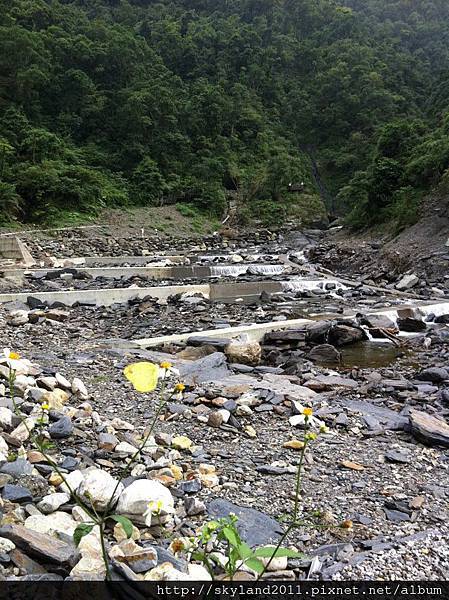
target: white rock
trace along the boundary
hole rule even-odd
[[[108,505],[114,493],[114,497],[110,504],[112,508],[123,491],[124,487],[122,483],[118,484],[118,481],[105,471],[95,468],[87,471],[78,489],[78,493],[80,497],[97,510],[103,511]]]
[[[87,389],[84,383],[78,378],[74,378],[71,385],[72,393],[77,396],[81,399],[86,401],[89,397],[89,395]]]
[[[149,502],[161,502],[161,516],[174,512],[174,501],[169,489],[165,487],[158,481],[141,479],[135,481],[124,490],[120,497],[116,511],[119,514],[127,515],[132,520],[141,523],[151,524],[151,514],[148,514]]]
[[[137,449],[133,446],[127,442],[121,442],[115,447],[114,451],[124,453],[132,456],[136,453]]]
[[[73,568],[70,573],[71,578],[74,580],[103,581],[106,575],[106,569],[105,564],[102,558],[92,558],[89,556],[83,556],[79,562]]]
[[[0,461],[7,461],[8,459],[9,449],[8,445],[3,437],[0,434]]]
[[[12,421],[13,413],[9,408],[5,407],[0,407],[0,425],[3,427],[9,427],[12,425]]]
[[[61,374],[56,372],[55,376],[58,386],[64,388],[62,389],[70,390],[72,386],[72,385],[69,380],[68,380]]]
[[[37,381],[39,386],[44,388],[50,391],[54,390],[57,386],[58,383],[56,378],[48,376],[49,377],[40,377]]]
[[[192,580],[192,577],[174,568],[172,564],[168,562],[165,562],[147,572],[144,576],[144,580],[151,581],[181,581]]]
[[[235,254],[234,254],[230,256],[230,262],[235,263],[240,263],[244,261],[244,259],[241,255]]]
[[[58,511],[48,515],[32,515],[25,520],[24,526],[28,529],[38,532],[51,535],[57,533],[61,533],[72,536],[78,524],[69,514],[61,511]]]
[[[227,423],[228,422],[231,415],[230,411],[229,411],[226,409],[219,409],[217,412],[222,415],[223,419],[223,423]]]
[[[87,512],[84,509],[77,505],[75,505],[72,509],[72,516],[78,523],[88,522],[92,519],[91,518]]]
[[[64,476],[65,480],[68,483],[63,482],[58,488],[64,492],[70,493],[70,491],[77,492],[80,485],[84,479],[83,474],[80,470],[75,470]]]
[[[199,564],[190,563],[188,566],[188,574],[193,580],[198,581],[212,581],[212,577],[204,566]]]
[[[236,402],[239,406],[246,406],[250,407],[258,404],[258,396],[250,392],[246,392],[237,399]]]
[[[407,290],[412,288],[418,284],[420,280],[419,279],[415,274],[408,274],[410,275],[405,275],[395,286],[397,290]]]
[[[16,438],[22,442],[28,439],[31,431],[35,428],[35,421],[32,417],[28,417],[22,422],[11,432],[11,436]]]
[[[236,410],[236,414],[239,416],[251,416],[253,413],[252,409],[249,406],[245,405],[239,405]]]
[[[67,493],[56,493],[44,496],[41,501],[37,504],[37,508],[42,512],[46,514],[51,513],[57,510],[61,506],[66,503],[70,501],[70,495]]]
[[[0,553],[8,553],[15,549],[15,547],[16,547],[14,543],[8,539],[1,537],[0,538]]]
[[[132,431],[135,429],[133,425],[117,417],[113,419],[112,418],[111,425],[112,427],[117,430],[127,430]]]

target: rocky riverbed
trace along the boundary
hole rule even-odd
[[[277,297],[266,294],[249,301],[214,302],[199,295],[173,298],[163,303],[148,298],[108,307],[47,305],[20,301],[0,306],[1,343],[22,355],[16,366],[25,371],[15,390],[16,400],[30,420],[41,411],[42,400],[51,404],[45,429],[53,443],[52,458],[99,507],[109,486],[136,448],[154,413],[158,394],[138,394],[124,378],[123,368],[134,361],[171,362],[186,387],[181,397],[171,399],[159,421],[150,447],[140,454],[117,502],[117,511],[132,517],[135,542],[124,541],[124,533],[117,524],[107,530],[108,555],[115,578],[143,579],[208,578],[208,573],[175,546],[172,541],[195,536],[206,521],[233,512],[239,516],[240,533],[252,547],[275,542],[292,515],[295,471],[299,460],[305,407],[312,407],[316,426],[327,426],[310,447],[306,459],[301,506],[301,526],[294,529],[285,544],[304,553],[302,558],[274,560],[266,577],[281,579],[446,579],[449,574],[448,530],[449,460],[449,303],[445,311],[444,293],[433,300],[436,309],[404,309],[407,300],[395,286],[407,273],[399,273],[396,280],[355,281],[344,290],[286,291]],[[0,532],[0,565],[2,577],[103,578],[105,569],[95,529],[75,548],[70,532],[85,518],[66,493],[54,470],[32,447],[13,410],[5,377],[6,358],[0,365],[0,417],[2,521]],[[123,253],[124,242],[88,238],[82,256],[171,251],[177,244],[134,239]],[[78,243],[65,233],[62,239],[28,243],[40,258],[80,256]],[[293,255],[304,248],[267,234],[247,241],[253,253]],[[232,338],[232,329],[219,337],[201,335],[201,331],[278,322],[257,340]],[[238,251],[238,243],[212,238],[188,248],[200,252]],[[142,517],[151,499],[164,501],[164,528]],[[191,332],[192,336],[144,349],[135,340]],[[307,317],[305,323],[284,329],[282,322]],[[307,263],[308,272],[330,266],[327,262]],[[372,289],[374,284],[391,286],[391,293]],[[240,577],[255,578],[247,568]],[[317,262],[324,251],[315,245]]]

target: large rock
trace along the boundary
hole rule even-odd
[[[58,565],[67,566],[73,566],[75,562],[76,549],[74,545],[65,543],[49,535],[36,532],[19,525],[7,525],[0,528],[0,536],[10,540],[19,548],[31,557],[35,557],[42,562],[54,563]]]
[[[413,435],[419,440],[426,444],[449,447],[449,425],[444,421],[438,419],[424,412],[413,410],[409,414],[410,422],[410,428]]]
[[[233,341],[225,348],[225,353],[231,363],[235,363],[244,364],[252,366],[256,366],[260,363],[262,355],[262,349],[260,345],[257,341],[251,342],[241,342]]]
[[[71,418],[68,416],[64,416],[48,427],[48,431],[52,439],[62,439],[70,437],[74,429]]]
[[[117,486],[118,481],[108,473],[99,469],[93,469],[84,473],[84,477],[78,489],[78,493],[80,497],[97,510],[102,511],[108,506],[109,502],[111,507],[113,507],[122,493],[124,488],[122,482]],[[114,492],[114,500],[110,501]]]
[[[327,342],[328,333],[332,325],[332,321],[320,321],[307,326],[306,332],[306,341],[317,344]]]
[[[228,368],[225,354],[218,352],[216,352],[198,360],[181,364],[179,368],[180,372],[180,377],[183,382],[188,385],[194,385],[198,383],[217,381],[226,377],[231,374],[230,370]]]
[[[40,533],[52,535],[57,535],[60,533],[66,534],[70,536],[73,535],[75,529],[78,524],[69,514],[61,511],[57,511],[47,515],[42,515],[38,514],[29,516],[26,520],[24,524],[26,528]]]
[[[312,349],[307,356],[308,359],[314,362],[330,364],[339,364],[342,359],[342,355],[333,345],[329,344],[321,344],[312,348]]]
[[[422,381],[427,381],[433,383],[441,383],[449,379],[449,374],[446,368],[431,367],[423,370],[415,378]]]
[[[366,325],[370,328],[375,329],[395,329],[396,327],[395,323],[388,316],[380,314],[369,314],[360,316],[359,320],[361,324]]]
[[[405,332],[418,333],[427,329],[427,325],[422,319],[418,318],[410,317],[404,318],[398,318],[397,322],[399,330]]]
[[[328,336],[329,343],[334,345],[338,347],[347,345],[362,341],[367,339],[367,333],[362,329],[357,327],[353,327],[349,325],[336,325],[330,329]]]
[[[215,519],[228,517],[232,512],[238,517],[237,528],[242,539],[252,547],[268,544],[278,540],[283,531],[281,526],[276,520],[260,511],[254,509],[239,506],[221,498],[215,498],[207,506],[207,511],[209,516]]]
[[[419,277],[414,274],[408,274],[410,275],[406,275],[395,285],[396,289],[400,291],[404,291],[412,288],[416,286],[419,282]]]
[[[127,515],[130,519],[139,523],[146,523],[146,518],[145,513],[147,513],[150,503],[156,503],[161,502],[160,514],[165,515],[173,512],[174,508],[174,501],[170,491],[159,482],[154,480],[141,479],[135,481],[125,488],[120,497],[116,510],[117,514]],[[157,517],[153,520],[157,523]]]

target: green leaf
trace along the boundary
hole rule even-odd
[[[295,558],[299,558],[303,556],[303,554],[299,552],[285,548],[280,548],[275,551],[275,549],[271,547],[264,547],[254,550],[254,556],[262,558],[278,558],[282,557]]]
[[[113,520],[122,525],[124,531],[127,536],[127,538],[131,538],[131,537],[133,533],[133,524],[129,518],[119,515],[110,515],[108,518]]]
[[[228,526],[223,528],[222,532],[225,537],[229,542],[232,546],[237,547],[240,545],[241,541],[238,534],[234,528]]]
[[[91,532],[95,525],[95,523],[81,523],[81,524],[77,526],[73,534],[73,538],[76,548],[79,544],[82,538],[87,535]]]
[[[245,561],[246,566],[260,574],[261,573],[263,572],[264,568],[264,564],[258,559],[254,557],[253,557],[246,560]]]
[[[244,542],[242,542],[238,547],[239,553],[241,558],[244,559],[255,556],[255,555],[252,549]]]

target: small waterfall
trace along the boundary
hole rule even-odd
[[[240,265],[215,265],[210,267],[211,276],[214,277],[238,277],[238,276],[246,273],[248,269],[248,265],[244,265],[238,264]]]
[[[304,279],[301,278],[297,279],[293,279],[281,283],[282,287],[284,291],[294,292],[298,292],[320,290],[328,291],[331,295],[335,290],[342,289],[347,289],[341,283],[337,281],[327,280],[316,280]],[[332,289],[328,289],[326,286],[329,284],[332,284]]]
[[[248,265],[248,273],[256,275],[272,275],[281,274],[285,272],[285,266],[283,265],[262,264],[260,265]]]
[[[242,274],[261,275],[267,276],[281,274],[285,271],[286,267],[284,265],[262,264],[241,264],[231,265],[228,264],[224,265],[214,265],[210,267],[211,275],[215,277],[237,277]]]

